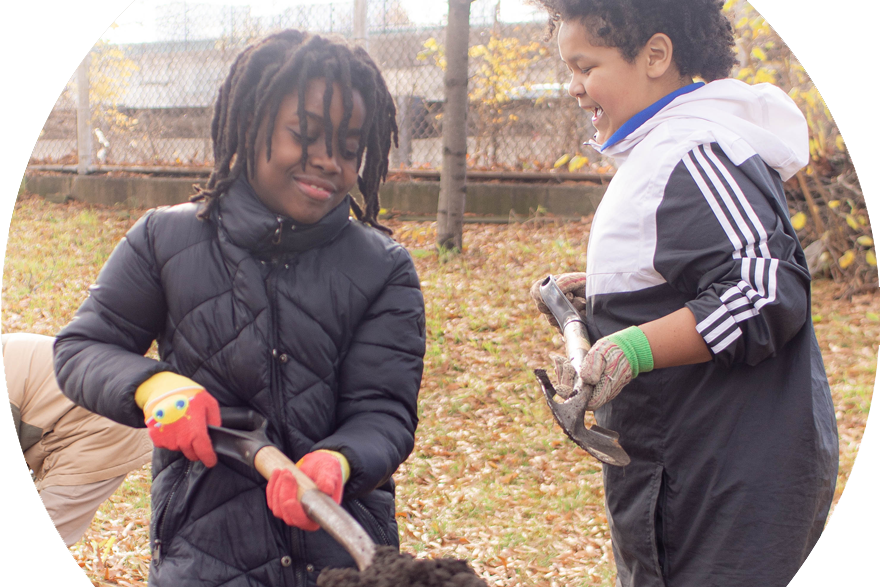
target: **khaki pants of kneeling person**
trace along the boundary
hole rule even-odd
[[[125,479],[126,474],[106,480],[83,485],[61,486],[50,486],[40,491],[41,499],[55,526],[65,543],[69,547],[78,542],[90,524],[97,510],[105,500],[111,496]]]

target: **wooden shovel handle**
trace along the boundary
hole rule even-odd
[[[375,551],[375,545],[370,537],[355,519],[329,496],[321,491],[312,480],[304,473],[285,455],[277,447],[269,445],[259,449],[254,458],[254,466],[261,475],[268,480],[276,469],[287,469],[292,473],[297,483],[297,496],[306,514],[317,523],[348,551],[361,571],[371,564]]]
[[[259,450],[254,457],[254,465],[256,469],[265,479],[269,480],[274,470],[279,469],[287,469],[292,473],[297,483],[297,499],[302,500],[304,494],[309,491],[318,489],[314,481],[299,469],[290,459],[274,446],[266,446]]]

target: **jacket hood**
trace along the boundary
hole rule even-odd
[[[706,121],[706,128],[721,127],[747,143],[767,164],[778,172],[783,180],[787,180],[809,162],[808,128],[805,118],[791,98],[779,88],[771,84],[765,83],[750,85],[735,79],[723,79],[711,82],[695,90],[679,96],[623,139],[605,149],[602,153],[614,157],[623,157],[649,133],[658,126],[677,119],[697,119]],[[725,140],[719,139],[720,144],[725,147]]]

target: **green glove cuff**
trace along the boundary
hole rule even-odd
[[[654,366],[653,357],[649,342],[642,330],[634,325],[623,330],[608,336],[607,338],[621,349],[629,363],[633,374],[633,378],[637,377],[640,373],[645,373],[653,370]]]

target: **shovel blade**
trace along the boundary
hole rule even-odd
[[[590,428],[585,427],[584,420],[588,398],[586,393],[582,389],[578,390],[575,394],[560,402],[553,399],[558,395],[545,370],[541,369],[535,369],[535,374],[539,382],[548,405],[555,420],[572,441],[600,461],[613,466],[626,466],[631,460],[618,441],[619,435],[615,432],[596,425]]]

